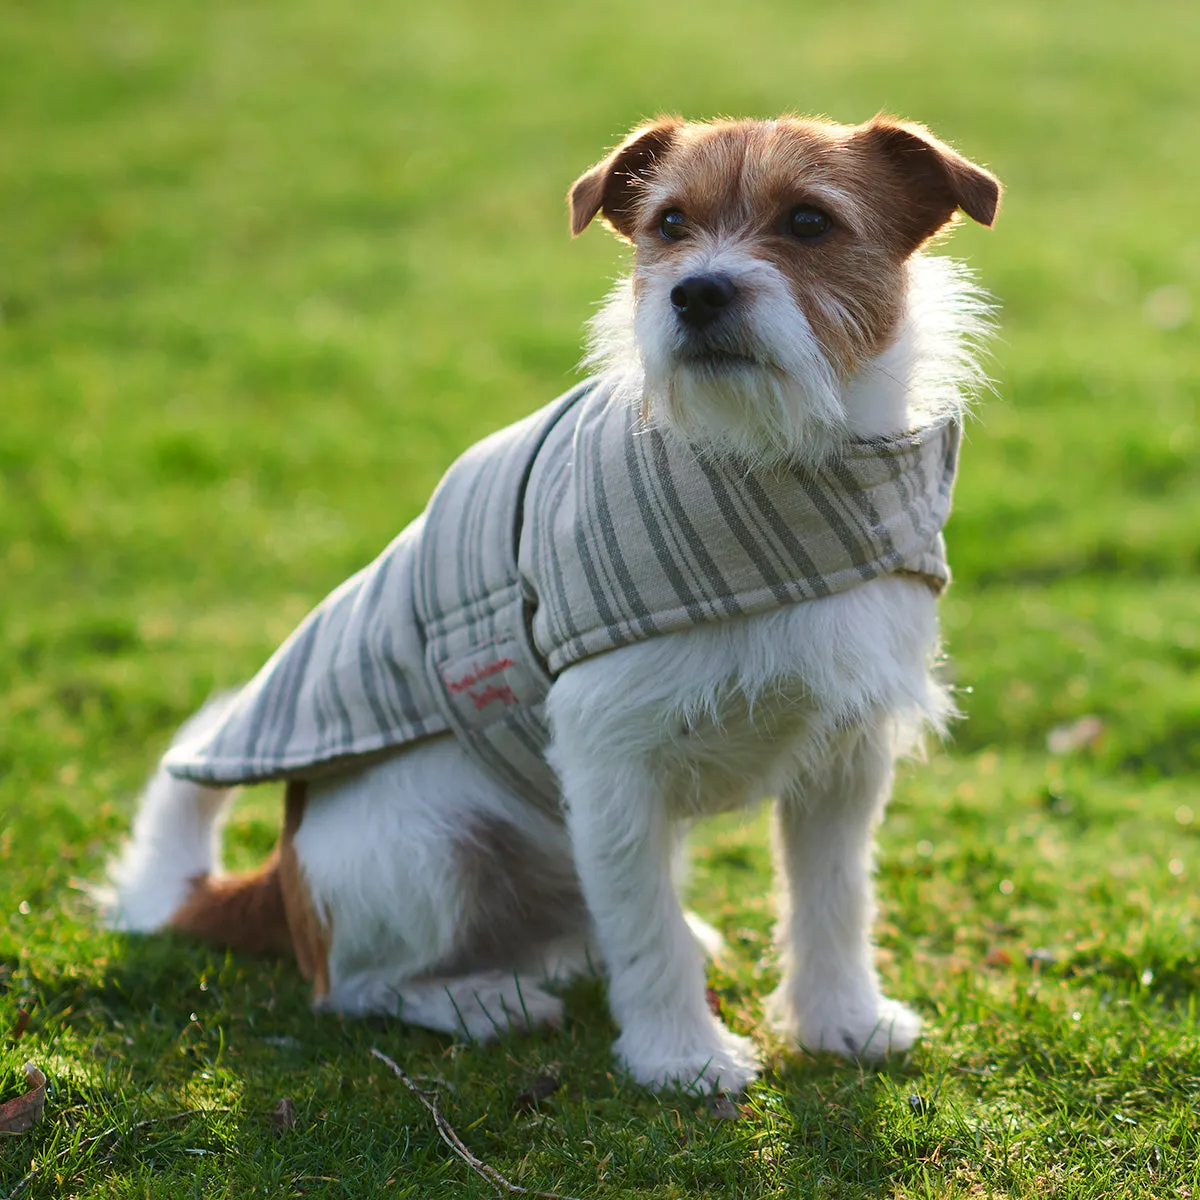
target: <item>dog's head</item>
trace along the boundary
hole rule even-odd
[[[593,359],[637,377],[642,403],[691,440],[761,456],[819,450],[846,429],[845,396],[855,377],[893,343],[904,314],[911,256],[952,221],[959,209],[986,226],[993,222],[1001,194],[998,181],[916,125],[879,117],[859,127],[795,118],[690,123],[670,117],[644,125],[575,183],[569,195],[572,234],[579,234],[597,215],[636,251],[632,274],[595,323]]]

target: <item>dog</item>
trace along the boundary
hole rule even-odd
[[[717,935],[682,911],[676,891],[684,837],[694,819],[774,798],[782,980],[766,1006],[772,1022],[795,1045],[868,1059],[908,1049],[920,1035],[920,1017],[882,992],[872,957],[872,845],[897,760],[955,714],[951,693],[937,678],[937,595],[948,579],[942,538],[965,401],[983,381],[976,355],[991,309],[962,266],[923,251],[961,212],[990,227],[1002,195],[998,180],[917,125],[880,115],[857,127],[804,119],[647,122],[577,181],[568,195],[573,236],[597,219],[633,248],[633,267],[592,322],[588,384],[464,455],[421,517],[373,566],[330,597],[247,689],[212,702],[184,727],[145,791],[129,843],[112,869],[114,923],[129,930],[177,929],[235,949],[295,955],[321,1009],[398,1015],[403,1021],[477,1039],[563,1020],[554,984],[592,967],[605,971],[619,1066],[644,1086],[741,1093],[760,1071],[754,1043],[728,1029],[706,1004],[704,956]],[[286,778],[284,831],[268,862],[244,877],[220,872],[220,820],[235,784]]]

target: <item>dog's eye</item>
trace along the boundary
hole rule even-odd
[[[686,219],[684,213],[678,209],[666,210],[660,220],[660,231],[663,237],[672,240],[679,240],[686,234]]]
[[[793,236],[803,240],[814,240],[827,234],[832,226],[831,218],[820,209],[809,205],[798,205],[790,214],[788,221],[788,230]]]

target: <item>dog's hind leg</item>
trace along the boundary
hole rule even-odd
[[[210,944],[254,954],[285,955],[293,949],[306,969],[305,943],[295,937],[295,864],[290,845],[290,824],[272,854],[254,870],[227,876],[221,868],[221,826],[234,789],[210,787],[174,778],[161,763],[144,791],[129,842],[109,869],[109,886],[95,891],[114,927],[134,932],[148,932],[168,928],[200,938]],[[230,693],[211,700],[179,729],[174,744],[202,736],[224,718],[237,693]],[[320,966],[305,973],[320,980]]]
[[[438,739],[350,775],[310,783],[306,810],[293,839],[297,860],[313,908],[329,930],[329,990],[317,1006],[352,1014],[381,1013],[439,1030],[483,1040],[500,1030],[561,1021],[562,1003],[545,989],[587,968],[589,920],[576,877],[568,836],[556,813],[542,811],[502,789],[449,739]]]
[[[448,977],[401,981],[390,980],[385,971],[364,972],[338,980],[319,1008],[351,1015],[386,1015],[399,1017],[403,1022],[479,1042],[490,1042],[510,1030],[527,1031],[538,1027],[562,1025],[564,1001],[545,990],[536,974],[487,970]]]

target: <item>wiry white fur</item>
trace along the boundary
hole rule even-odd
[[[986,341],[994,332],[994,306],[964,263],[939,255],[916,254],[907,262],[908,287],[904,313],[892,344],[844,387],[843,398],[847,432],[856,437],[891,435],[960,415],[975,395],[990,384],[980,360]]]
[[[562,1002],[544,992],[544,985],[560,982],[587,967],[586,924],[550,941],[527,941],[505,966],[448,974],[445,968],[463,958],[462,936],[483,901],[472,866],[476,855],[461,852],[477,830],[502,826],[540,862],[552,858],[569,865],[572,850],[561,822],[501,788],[449,737],[442,737],[360,772],[310,784],[304,818],[294,842],[315,906],[336,931],[329,957],[331,988],[326,1007],[353,1014],[382,1012],[445,1031],[487,1040],[508,1025],[561,1021]],[[569,870],[556,901],[569,906],[578,891]],[[499,890],[514,882],[494,877],[484,882]],[[486,845],[467,848],[487,855]]]
[[[891,763],[923,725],[941,726],[951,704],[928,670],[938,645],[935,604],[925,585],[895,577],[778,612],[631,646],[576,665],[557,682],[548,700],[555,737],[550,756],[562,779],[576,864],[610,974],[610,1004],[623,1032],[616,1050],[635,1078],[655,1086],[673,1079],[738,1090],[755,1074],[750,1045],[731,1041],[703,1005],[702,961],[682,917],[664,862],[690,819],[777,795],[785,847],[783,880],[791,895],[812,895],[811,867],[829,879],[812,902],[795,906],[781,940],[789,970],[775,1003],[778,1022],[806,1046],[870,1055],[911,1044],[918,1020],[881,996],[871,963],[869,865],[871,833],[885,800]]]
[[[848,438],[892,435],[960,412],[973,394],[988,384],[978,356],[992,328],[992,306],[965,265],[946,257],[918,254],[907,262],[907,302],[896,335],[889,347],[844,384],[838,377],[777,267],[749,253],[735,238],[727,244],[697,237],[698,248],[667,271],[643,273],[636,296],[632,276],[620,279],[590,322],[585,368],[605,373],[615,384],[618,401],[643,410],[648,423],[666,426],[693,443],[758,464],[822,460]],[[715,372],[678,362],[681,337],[669,291],[682,276],[707,272],[726,273],[753,314],[747,324],[756,354],[771,367]],[[827,314],[842,325],[854,323],[851,313],[841,311]]]
[[[844,415],[837,378],[781,273],[774,265],[747,252],[736,240],[696,237],[697,247],[669,271],[646,272],[640,279],[636,299],[631,279],[619,283],[592,324],[587,366],[602,369],[617,384],[615,401],[640,407],[650,424],[661,424],[708,453],[736,455],[751,462],[822,458],[844,435]],[[743,325],[747,336],[725,348],[754,356],[760,364],[713,369],[700,363],[680,361],[683,338],[669,295],[680,278],[703,273],[727,274],[754,315]]]
[[[561,1019],[561,1004],[543,985],[592,964],[606,966],[622,1066],[646,1085],[741,1091],[758,1071],[754,1045],[724,1027],[706,1006],[702,950],[679,905],[674,868],[688,825],[697,817],[776,795],[783,979],[770,1004],[777,1025],[801,1045],[868,1057],[909,1047],[919,1032],[919,1017],[881,993],[870,944],[872,832],[887,798],[893,761],[915,744],[923,727],[940,728],[953,706],[930,670],[939,649],[935,600],[924,584],[896,576],[777,612],[632,645],[573,665],[554,683],[547,701],[553,736],[549,755],[563,782],[563,819],[545,815],[501,788],[450,739],[426,741],[387,761],[313,785],[295,845],[314,904],[332,928],[330,1008],[352,1013],[385,1012],[437,1029],[477,1036]],[[622,399],[717,454],[805,460],[847,435],[882,436],[958,410],[966,390],[981,380],[971,349],[988,311],[962,269],[937,258],[912,262],[906,313],[894,344],[846,385],[836,383],[806,322],[773,268],[724,246],[700,252],[757,296],[752,334],[773,371],[717,377],[673,372],[668,278],[652,285],[635,306],[629,282],[621,283],[593,325],[592,362],[604,364]],[[142,930],[164,924],[187,875],[215,863],[211,831],[221,798],[159,775],[152,784],[117,876],[123,923]],[[579,919],[556,931],[497,930],[514,948],[502,963],[476,963],[468,932],[516,887],[549,886],[547,905],[569,913],[583,892]],[[496,847],[520,845],[525,881]]]
[[[145,788],[129,842],[108,871],[110,886],[94,890],[113,928],[146,933],[163,927],[188,896],[192,879],[220,872],[221,823],[232,793],[228,790],[209,788],[175,779],[160,765]],[[223,715],[229,700],[220,696],[210,702],[184,724],[176,735],[176,741],[202,735],[205,729],[216,725]]]

